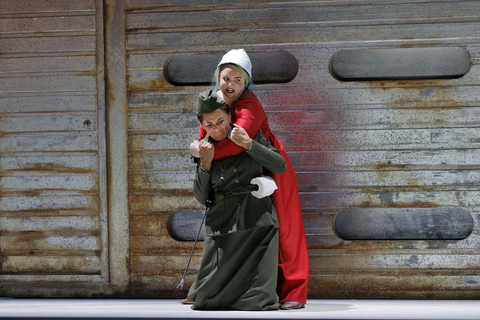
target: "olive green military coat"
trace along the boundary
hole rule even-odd
[[[282,156],[266,139],[260,132],[253,141],[250,149],[237,156],[213,161],[209,173],[203,172],[198,165],[194,185],[194,192],[198,201],[204,204],[208,198],[210,190],[214,190],[214,200],[205,220],[206,232],[201,265],[195,283],[191,286],[187,299],[194,302],[193,309],[216,310],[275,310],[280,308],[276,291],[278,260],[278,224],[276,212],[269,197],[258,199],[251,194],[255,186],[250,184],[251,179],[263,175],[263,167],[275,173],[283,173],[287,166]]]

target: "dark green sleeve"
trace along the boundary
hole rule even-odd
[[[252,142],[251,148],[247,152],[253,159],[263,165],[267,169],[272,172],[279,173],[283,173],[286,169],[286,163],[281,153],[270,144],[260,131],[259,132]]]
[[[201,170],[200,165],[199,166],[198,164],[197,169],[195,176],[194,187],[194,193],[196,198],[199,203],[204,204],[205,204],[208,199],[210,193],[211,187],[212,189],[211,183],[210,174],[205,172]]]

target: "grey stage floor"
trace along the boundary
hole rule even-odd
[[[74,318],[81,319],[238,319],[436,319],[480,319],[480,301],[465,300],[459,301],[443,300],[309,300],[305,309],[288,311],[251,312],[231,311],[192,311],[189,306],[180,304],[178,300],[139,300],[97,299],[20,299],[0,298],[0,318],[31,319],[55,318],[60,319]]]

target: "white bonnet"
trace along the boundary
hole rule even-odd
[[[223,56],[221,61],[220,62],[217,67],[224,64],[231,63],[237,65],[241,67],[248,73],[251,78],[252,76],[252,65],[249,57],[244,49],[233,49],[228,52]]]

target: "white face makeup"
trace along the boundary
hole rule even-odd
[[[240,72],[230,67],[227,67],[221,71],[219,77],[219,85],[224,99],[227,104],[232,105],[243,92],[245,85],[245,81],[246,81]]]
[[[202,125],[209,135],[211,137],[215,140],[218,141],[224,140],[227,136],[229,131],[231,119],[231,115],[221,109],[218,109],[213,112],[203,114],[203,118]]]

